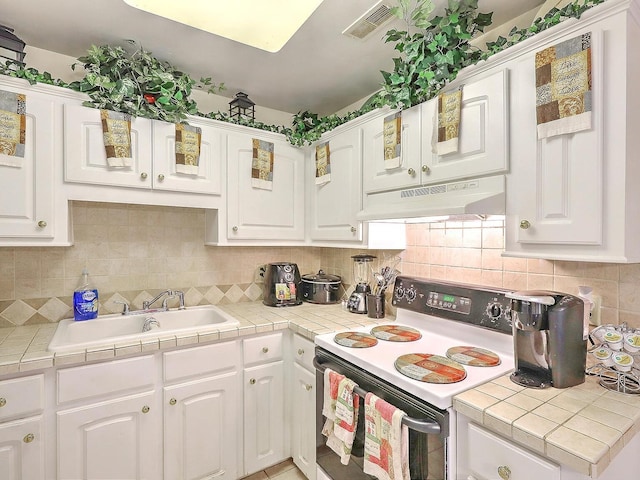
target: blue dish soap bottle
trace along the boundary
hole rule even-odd
[[[96,318],[98,314],[98,290],[90,283],[89,274],[86,268],[83,269],[79,284],[73,294],[74,319],[77,321],[87,320]]]

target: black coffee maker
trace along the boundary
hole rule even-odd
[[[587,346],[584,331],[584,303],[580,298],[562,293],[545,291],[522,291],[505,293],[506,297],[511,299],[511,314],[513,325],[515,371],[511,376],[511,380],[520,385],[528,387],[543,388],[549,387],[564,388],[580,384],[585,381],[586,352]]]
[[[265,265],[263,292],[263,304],[269,306],[293,306],[301,304],[303,298],[301,284],[301,276],[297,264],[284,262],[274,263]]]

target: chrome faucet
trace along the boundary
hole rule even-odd
[[[155,297],[151,300],[147,301],[143,301],[142,308],[144,310],[149,310],[152,305],[161,298],[164,297],[162,303],[162,310],[168,310],[168,299],[178,297],[179,301],[179,305],[178,309],[185,309],[184,300],[184,293],[181,291],[175,290],[167,290],[160,293]]]

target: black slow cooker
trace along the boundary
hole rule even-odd
[[[340,302],[341,277],[336,275],[325,274],[323,270],[319,270],[318,274],[307,274],[302,276],[302,292],[303,300],[307,302],[321,304],[332,304]]]

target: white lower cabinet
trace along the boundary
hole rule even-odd
[[[155,405],[156,391],[106,401],[58,412],[57,424],[58,480],[93,479],[150,479],[162,478],[161,444],[158,440],[161,435],[161,410]]]
[[[294,360],[293,364],[292,383],[290,390],[292,423],[291,424],[291,447],[293,460],[296,465],[308,479],[312,480],[316,479],[316,422],[315,418],[316,400],[316,389],[315,370],[312,363],[314,352],[314,343],[298,335],[294,335],[292,344]]]
[[[253,473],[275,464],[288,457],[285,448],[285,435],[286,429],[284,403],[284,381],[283,338],[282,332],[243,340],[243,350],[245,367],[243,376],[244,382],[244,476]]]

